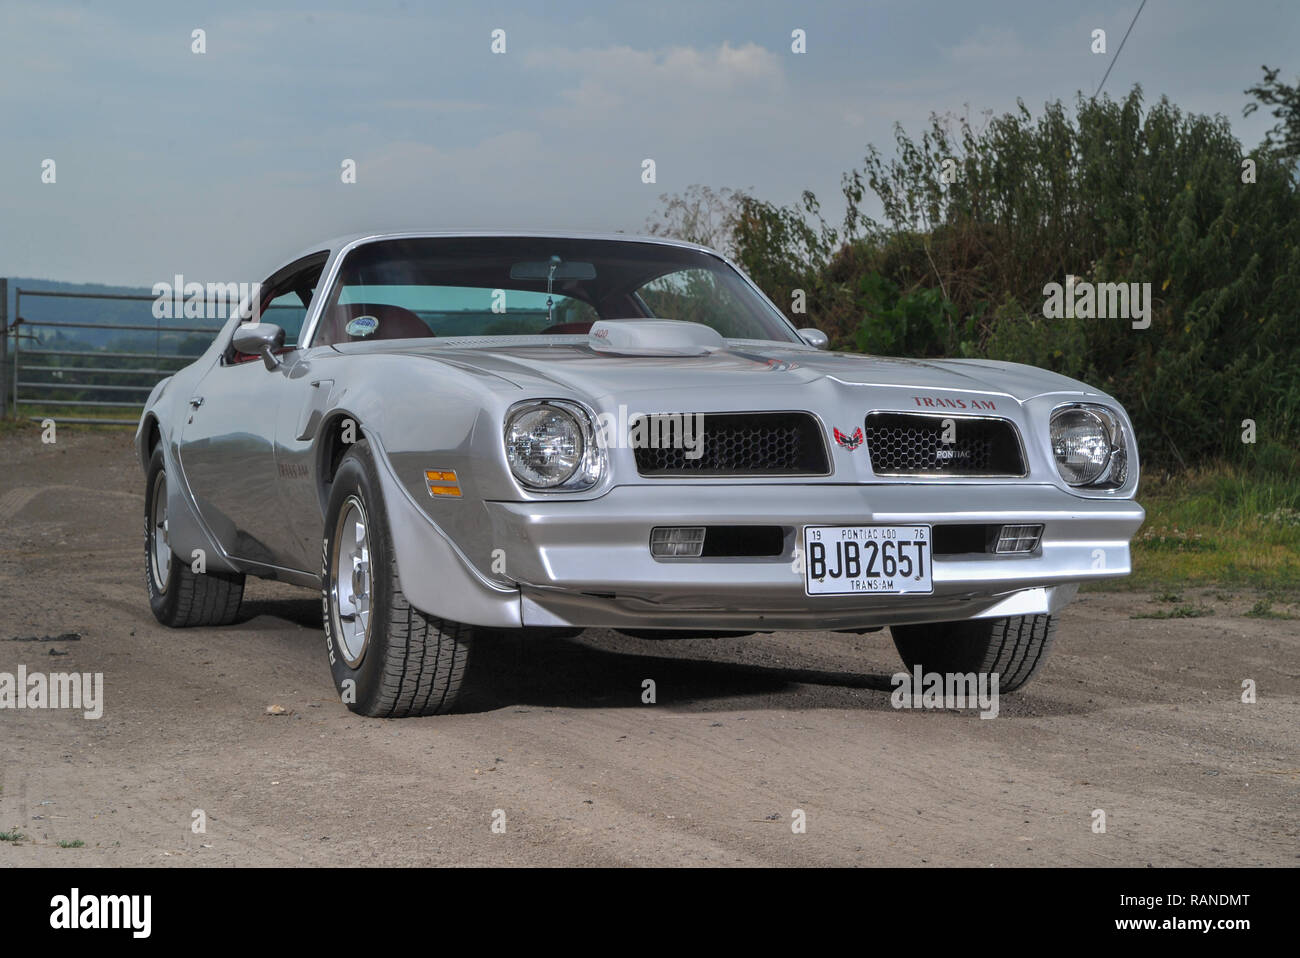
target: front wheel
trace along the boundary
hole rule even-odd
[[[333,679],[345,704],[354,712],[376,717],[403,717],[450,712],[458,699],[464,677],[474,627],[433,617],[411,606],[403,593],[375,465],[367,440],[361,440],[350,448],[334,476],[326,517],[322,554],[322,596],[325,635]]]
[[[1045,660],[1054,639],[1056,623],[1051,614],[891,627],[894,643],[907,668],[912,670],[919,666],[923,672],[997,674],[1000,691],[1010,692],[1022,687],[1035,675]]]

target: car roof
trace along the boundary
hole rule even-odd
[[[411,230],[360,232],[341,235],[308,247],[292,258],[289,262],[327,250],[334,254],[347,247],[385,240],[402,239],[476,237],[529,238],[555,238],[650,243],[696,250],[721,256],[718,251],[705,246],[664,236],[602,232],[535,230],[520,229],[512,230],[492,229],[454,230]]]

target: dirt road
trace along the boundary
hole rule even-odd
[[[1064,614],[1053,658],[1024,693],[1002,697],[999,717],[984,721],[971,712],[894,710],[889,677],[900,665],[887,634],[790,633],[713,641],[641,641],[598,630],[571,640],[498,639],[478,649],[474,668],[496,683],[465,715],[398,721],[360,719],[337,702],[327,667],[315,595],[250,579],[243,622],[225,629],[167,630],[151,618],[143,579],[141,478],[126,432],[64,431],[50,447],[30,433],[0,439],[0,672],[103,672],[105,709],[97,721],[72,711],[0,709],[0,829],[27,837],[0,843],[0,865],[422,864],[873,865],[1294,865],[1300,862],[1300,621],[1243,617],[1257,595],[1190,591],[1182,601],[1214,610],[1199,619],[1130,618],[1169,607],[1146,593],[1083,594]],[[655,680],[658,704],[642,704],[642,681]],[[1241,702],[1245,679],[1256,682],[1258,702]],[[806,815],[806,832],[792,830],[795,809]],[[1098,808],[1105,812],[1105,833],[1092,830]]]

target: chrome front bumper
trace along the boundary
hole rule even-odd
[[[620,486],[594,501],[485,502],[493,546],[504,551],[506,580],[518,585],[522,625],[635,628],[768,630],[864,628],[883,625],[1055,612],[1071,599],[1080,582],[1126,575],[1132,570],[1129,543],[1144,519],[1144,510],[1133,500],[1082,499],[1049,484],[725,485],[666,483],[653,486]],[[791,550],[796,536],[786,536],[786,555],[770,558],[653,559],[649,550],[650,529],[663,525],[779,525],[797,531],[804,525],[1003,523],[1043,523],[1041,546],[1031,555],[935,556],[931,595],[807,596]]]

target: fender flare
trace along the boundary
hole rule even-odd
[[[523,626],[520,591],[516,588],[504,587],[485,578],[468,560],[450,537],[413,499],[394,471],[379,434],[349,410],[336,408],[322,418],[322,433],[343,416],[356,420],[359,435],[368,441],[383,496],[385,517],[396,557],[403,592],[411,604],[426,614],[470,625],[498,628],[518,628]],[[317,463],[322,464],[325,450],[317,450]],[[328,483],[319,487],[328,490]]]

